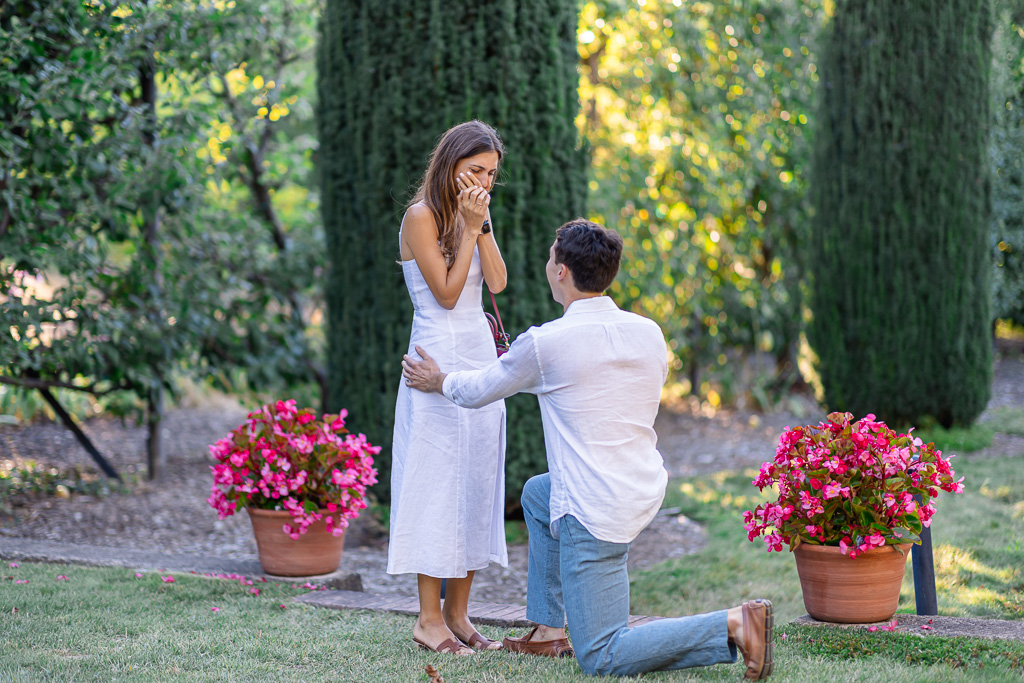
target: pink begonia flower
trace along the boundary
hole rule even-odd
[[[8,564],[10,568],[19,568],[19,564],[16,562],[12,562]]]
[[[278,606],[282,609],[286,609],[286,605],[285,604],[281,604]]]
[[[165,577],[161,577],[162,581],[165,583],[174,583],[174,577],[171,575],[169,575]]]
[[[141,573],[136,572],[135,575],[136,578],[143,578],[143,574]]]
[[[786,633],[782,633],[781,635],[780,633],[780,637],[782,640],[786,640],[788,637]]]
[[[894,631],[897,626],[897,621],[898,620],[894,619],[886,625],[882,627],[882,630],[889,631]]]
[[[878,629],[878,627],[874,626],[870,626],[867,630],[870,632],[876,632]]]
[[[832,482],[825,487],[825,498],[830,499],[841,495],[844,498],[849,498],[851,495],[851,490],[849,486],[843,486],[837,482]]]
[[[250,588],[248,592],[253,595],[258,596],[259,596],[260,592],[259,588],[252,587],[254,588]]]
[[[853,546],[850,545],[851,541],[850,537],[844,537],[840,540],[839,547],[842,554],[848,554]]]
[[[296,403],[296,399],[290,399],[286,401],[278,401],[275,406],[275,408],[279,416],[289,417],[297,414]]]
[[[220,610],[220,608],[215,606],[216,607],[212,607],[211,610],[213,612],[219,612]]]
[[[61,580],[65,581],[69,581],[69,578],[65,575],[58,575],[55,579],[59,581]]]

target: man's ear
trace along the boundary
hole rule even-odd
[[[562,281],[569,277],[570,272],[568,268],[565,264],[558,264],[558,270],[556,274],[557,281]]]

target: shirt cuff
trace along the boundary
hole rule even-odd
[[[454,373],[447,373],[443,381],[442,388],[442,392],[445,397],[449,400],[455,402],[452,393],[452,380]]]

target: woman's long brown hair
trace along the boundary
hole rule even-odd
[[[424,177],[418,189],[407,207],[422,201],[431,211],[438,229],[438,235],[442,253],[449,269],[454,261],[462,225],[458,218],[457,191],[453,172],[460,160],[487,152],[496,152],[500,162],[504,155],[504,147],[496,131],[488,125],[478,120],[473,120],[455,126],[447,131],[432,151]]]

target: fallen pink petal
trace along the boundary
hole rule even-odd
[[[19,564],[15,562],[12,562],[8,564],[10,568],[19,568]]]
[[[933,630],[933,627],[926,625],[922,625],[920,628],[923,630]]]
[[[211,610],[213,612],[219,612],[220,610],[220,608],[215,606],[216,607],[212,607]]]
[[[65,575],[58,575],[55,580],[62,581],[69,581],[69,578]]]
[[[876,626],[870,626],[867,630],[870,632],[876,632],[878,631],[878,627]]]
[[[255,588],[250,588],[248,592],[256,596],[259,596],[260,590],[261,589]]]
[[[165,577],[161,577],[162,581],[166,583],[174,583],[174,577],[171,575],[169,575]]]

